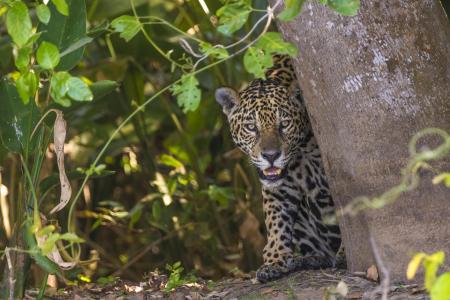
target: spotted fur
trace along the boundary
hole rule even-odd
[[[278,278],[293,270],[332,267],[335,263],[335,256],[341,244],[339,226],[325,224],[324,217],[334,213],[334,206],[324,171],[318,146],[312,131],[309,119],[298,87],[290,58],[286,56],[275,56],[273,67],[266,72],[266,79],[256,79],[239,93],[230,88],[219,88],[216,92],[216,97],[228,119],[233,140],[239,148],[249,156],[251,162],[257,168],[262,184],[263,207],[267,232],[267,242],[263,252],[264,264],[257,270],[257,280],[264,282]],[[282,170],[280,174],[266,176],[263,170]]]

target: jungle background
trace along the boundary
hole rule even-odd
[[[225,85],[239,88],[246,85],[258,72],[249,73],[241,54],[213,66],[207,71],[196,74],[197,83],[193,85],[201,91],[201,102],[192,104],[177,98],[177,90],[165,91],[138,112],[114,137],[93,170],[91,164],[122,122],[148,99],[192,69],[196,53],[204,54],[210,51],[203,65],[213,64],[232,53],[211,50],[211,45],[233,43],[249,32],[247,43],[258,36],[262,29],[250,32],[254,25],[265,13],[267,1],[234,1],[134,0],[134,9],[128,0],[81,0],[51,1],[48,5],[51,11],[50,21],[45,25],[46,13],[40,1],[22,1],[28,6],[33,27],[44,32],[28,45],[12,40],[6,25],[8,11],[15,1],[2,0],[0,4],[0,76],[15,81],[26,77],[28,67],[40,75],[40,85],[34,87],[35,94],[18,89],[25,108],[35,102],[39,113],[26,133],[28,138],[45,110],[60,109],[67,123],[67,135],[64,149],[65,167],[74,195],[81,190],[69,221],[69,206],[54,214],[48,214],[57,205],[60,196],[57,159],[52,147],[54,116],[49,114],[36,134],[40,141],[27,144],[27,154],[9,144],[7,127],[1,127],[0,164],[1,203],[0,250],[20,239],[20,229],[24,221],[24,211],[31,216],[35,210],[29,185],[36,186],[39,210],[59,232],[66,232],[73,225],[77,235],[83,240],[76,252],[80,261],[90,261],[80,266],[72,277],[73,282],[108,282],[117,278],[138,280],[155,269],[170,271],[182,267],[196,276],[211,279],[242,274],[256,269],[261,263],[261,254],[264,243],[264,230],[259,182],[254,170],[232,143],[226,121],[214,98],[214,88]],[[67,26],[83,21],[85,15],[87,31],[80,42],[60,62],[41,70],[33,57],[24,65],[17,62],[21,52],[16,49],[30,48],[32,53],[43,40],[52,41],[52,30],[61,25],[55,14],[63,16],[64,6],[66,2],[69,14],[74,13]],[[56,72],[69,71],[92,89],[92,97],[80,95],[49,100],[47,86]],[[216,14],[219,9],[229,3],[238,4],[233,12],[238,16],[244,15],[242,24],[232,29],[224,28]],[[143,32],[113,20],[134,14],[142,16]],[[40,286],[46,274],[33,262],[27,286]],[[0,116],[5,121],[9,112],[5,103],[9,83],[3,81]],[[28,180],[22,165],[29,165],[33,178],[33,185]],[[80,189],[86,174],[92,178]],[[276,32],[276,27],[273,23],[268,30]],[[443,0],[443,4],[448,10],[450,2]],[[4,270],[7,262],[3,259],[0,265]],[[67,30],[66,37],[77,33]],[[210,43],[199,48],[201,41]],[[46,65],[42,57],[39,65]],[[65,44],[59,52],[70,46]],[[79,241],[68,237],[69,242]]]

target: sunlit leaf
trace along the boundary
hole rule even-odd
[[[448,187],[450,188],[450,173],[446,172],[445,172],[438,175],[433,178],[432,183],[436,185],[442,182]]]
[[[426,254],[424,253],[416,253],[409,263],[407,269],[406,275],[408,280],[410,280],[414,278],[417,271],[422,261],[426,256]]]
[[[48,225],[40,229],[36,234],[36,236],[40,237],[44,237],[44,236],[49,234],[55,231],[56,227],[53,225]]]
[[[69,14],[69,8],[67,4],[66,0],[51,0],[52,2],[55,6],[59,13],[60,13],[65,16],[68,16]]]
[[[43,245],[40,247],[43,255],[47,255],[51,253],[56,244],[56,243],[60,238],[60,234],[58,233],[51,233],[46,239]]]
[[[436,279],[437,272],[439,268],[443,263],[445,258],[445,255],[443,251],[440,251],[426,257],[424,261],[425,275],[425,288],[429,291],[431,291],[431,289]]]
[[[8,33],[11,37],[15,44],[16,44],[20,47],[24,46],[28,40],[32,35],[32,27],[31,20],[29,15],[27,6],[21,1],[14,1],[8,11],[6,20]]]
[[[30,98],[34,96],[36,92],[37,88],[37,84],[38,84],[36,75],[35,73],[31,71],[27,71],[27,72],[21,74],[21,76],[17,79],[16,84],[17,89],[20,96],[24,104],[26,104],[29,102]]]
[[[84,81],[77,77],[71,77],[67,82],[68,90],[68,94],[73,100],[80,101],[90,101],[93,99],[93,95],[87,84]]]
[[[274,54],[276,53],[281,54],[286,54],[290,56],[294,57],[298,55],[298,51],[296,47],[292,44],[283,40],[281,33],[277,32],[267,32],[259,39],[255,46],[262,49],[267,53]]]
[[[39,4],[36,8],[36,13],[39,20],[41,22],[45,24],[47,24],[50,20],[51,15],[50,10],[45,4]]]
[[[50,88],[51,95],[54,101],[64,106],[69,106],[71,101],[67,99],[67,93],[69,88],[68,85],[68,81],[71,77],[70,73],[64,72],[57,72],[52,76],[51,81],[51,90]]]
[[[450,298],[450,273],[446,273],[442,274],[435,282],[430,292],[431,300],[449,300]]]
[[[58,48],[53,44],[48,42],[43,41],[40,45],[37,51],[36,57],[39,64],[42,68],[47,69],[51,69],[55,68],[58,64],[60,60],[60,56]]]
[[[219,47],[214,47],[209,43],[205,42],[201,42],[199,46],[199,50],[205,55],[211,56],[216,58],[219,59],[224,59],[228,57],[229,55],[226,49]]]
[[[360,0],[328,0],[327,5],[337,12],[345,16],[353,16],[357,14],[360,7]]]
[[[16,67],[22,72],[24,72],[28,70],[28,66],[32,52],[33,49],[31,45],[26,45],[18,50],[15,62]]]
[[[265,78],[265,73],[267,69],[273,66],[273,60],[271,54],[263,51],[262,49],[254,47],[249,47],[245,53],[243,63],[244,61],[244,66],[246,70],[250,73],[254,74],[255,77],[260,78]]]
[[[241,1],[235,1],[228,3],[219,9],[217,10],[216,14],[219,19],[218,31],[226,35],[230,35],[240,29],[246,22],[248,18],[251,11],[251,7],[247,1],[239,0]]]
[[[111,22],[111,26],[115,32],[120,33],[120,36],[128,42],[129,41],[139,32],[141,24],[140,24],[139,20],[132,16],[123,15],[115,19]]]
[[[201,91],[198,87],[199,83],[195,76],[188,74],[184,74],[181,79],[181,82],[175,85],[171,88],[172,93],[177,97],[177,101],[178,105],[182,108],[184,112],[192,111],[196,110],[200,102],[201,98]]]
[[[68,232],[60,235],[60,239],[73,242],[80,243],[85,241],[74,233]]]
[[[285,7],[283,11],[278,15],[278,18],[283,21],[290,21],[292,20],[300,13],[304,0],[286,0],[285,3]]]

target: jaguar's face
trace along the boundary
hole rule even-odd
[[[260,80],[253,83],[239,94],[230,88],[221,88],[216,91],[216,99],[221,104],[230,124],[230,128],[233,139],[237,146],[250,157],[251,162],[256,166],[261,182],[267,186],[276,186],[280,184],[282,179],[286,174],[289,163],[296,154],[303,135],[306,113],[300,100],[292,96],[288,88],[273,82]]]

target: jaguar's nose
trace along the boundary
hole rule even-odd
[[[265,150],[267,151],[263,151],[261,154],[262,157],[272,164],[276,161],[275,160],[281,156],[281,151],[277,150]]]

